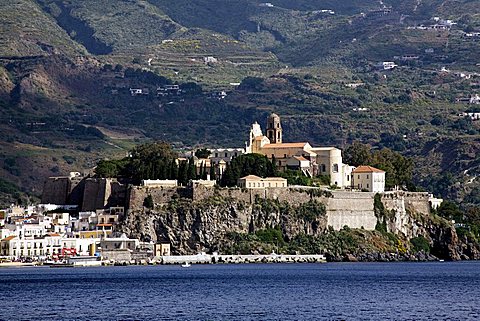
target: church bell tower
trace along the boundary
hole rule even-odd
[[[282,142],[282,129],[281,125],[280,118],[277,114],[273,113],[267,119],[266,135],[272,144],[281,144]]]

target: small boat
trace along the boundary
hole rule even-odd
[[[185,263],[181,265],[181,267],[186,268],[190,267],[192,265],[188,262],[185,262]]]

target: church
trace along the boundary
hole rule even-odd
[[[354,167],[343,163],[341,150],[334,147],[313,147],[307,142],[283,142],[283,134],[280,117],[273,112],[267,119],[265,136],[263,133],[260,125],[256,122],[251,127],[249,135],[249,141],[246,142],[245,153],[256,153],[264,155],[270,160],[275,161],[277,168],[281,171],[288,169],[297,170],[301,170],[306,176],[311,177],[321,175],[329,175],[331,184],[342,188],[351,186],[351,175]]]

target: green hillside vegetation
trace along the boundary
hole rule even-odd
[[[160,43],[165,39],[170,38],[185,29],[173,21],[156,7],[151,5],[146,1],[111,1],[107,2],[98,0],[76,1],[70,1],[40,0],[43,6],[61,25],[69,27],[70,34],[74,39],[78,38],[82,43],[90,41],[81,33],[88,33],[87,27],[93,29],[92,37],[109,46],[116,51],[128,50],[133,51],[143,51],[146,47]],[[78,23],[72,23],[79,19]]]
[[[34,1],[30,0],[5,0],[0,2],[0,24],[2,27],[0,34],[0,57],[16,57],[49,55],[56,51],[71,55],[85,54],[85,50],[83,47],[71,40],[67,33],[55,23],[55,20],[46,15]]]
[[[315,145],[332,145],[344,148],[357,141],[370,144],[376,149],[388,148],[414,159],[412,180],[414,184],[469,206],[480,202],[476,177],[480,174],[480,127],[478,122],[458,115],[473,108],[455,101],[479,93],[480,41],[465,37],[463,31],[480,31],[480,14],[476,1],[385,1],[393,12],[382,17],[369,11],[382,8],[378,1],[288,0],[272,0],[273,8],[259,6],[261,1],[240,0],[235,2],[226,0],[170,1],[157,0],[109,1],[8,0],[0,5],[0,21],[4,27],[0,32],[0,111],[2,136],[1,177],[17,186],[20,193],[39,194],[44,177],[93,167],[99,159],[123,157],[133,146],[152,139],[172,142],[177,149],[243,146],[251,122],[263,120],[272,110],[281,115],[286,141],[308,141]],[[432,24],[434,15],[457,22],[450,31],[415,30],[407,27]],[[156,96],[157,88],[166,84],[179,84],[184,92],[178,95]],[[390,71],[379,71],[374,65],[382,61],[393,61],[400,66]],[[132,96],[129,88],[140,88],[149,94]],[[401,55],[418,55],[418,59],[403,61]],[[228,93],[223,100],[214,95],[222,90]],[[334,15],[314,11],[324,9],[335,10]],[[215,57],[216,62],[204,63],[204,57]],[[242,83],[237,88],[229,83]]]

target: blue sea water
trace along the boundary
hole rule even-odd
[[[437,262],[433,263],[338,263],[316,264],[192,265],[189,269],[178,266],[146,266],[87,268],[0,268],[0,320],[480,320],[480,262]]]

